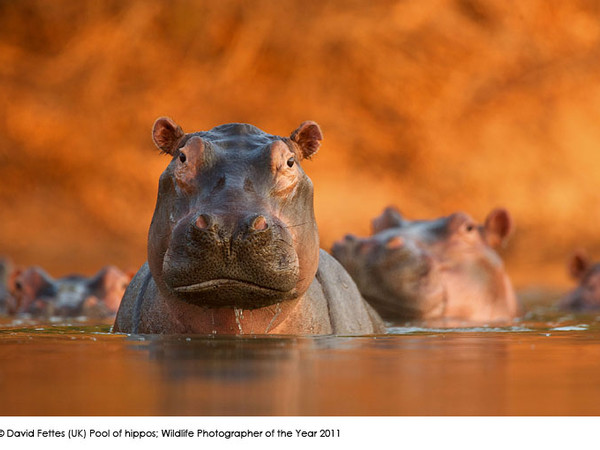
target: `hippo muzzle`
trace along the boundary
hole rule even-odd
[[[388,231],[366,238],[347,236],[332,247],[332,255],[341,262],[355,279],[364,296],[374,304],[376,303],[385,317],[388,308],[392,314],[398,310],[398,304],[409,305],[416,303],[417,299],[428,298],[443,299],[444,293],[439,288],[439,269],[430,253],[412,237],[395,231]],[[407,315],[412,315],[411,311],[403,311]]]
[[[299,264],[292,237],[287,228],[279,219],[266,214],[249,213],[236,216],[229,214],[214,214],[202,212],[188,215],[173,228],[170,245],[163,260],[163,273],[165,284],[175,296],[186,302],[211,307],[235,306],[240,307],[261,307],[294,297],[299,275]]]

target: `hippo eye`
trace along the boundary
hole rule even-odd
[[[475,225],[471,224],[467,224],[465,228],[467,232],[471,232],[471,231],[475,230]]]
[[[290,157],[287,161],[287,166],[291,168],[294,165],[295,161],[294,157]]]
[[[183,163],[185,163],[187,158],[186,157],[186,156],[182,151],[179,155],[179,160]]]

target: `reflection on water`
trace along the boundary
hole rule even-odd
[[[448,329],[411,326],[390,328],[387,335],[356,337],[284,337],[130,336],[109,334],[110,324],[0,322],[0,414],[11,415],[575,415],[600,414],[600,316],[565,315],[543,309],[531,310],[523,319],[508,326]]]

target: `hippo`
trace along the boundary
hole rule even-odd
[[[572,278],[578,282],[578,286],[564,297],[558,304],[559,309],[577,312],[595,311],[600,310],[600,263],[593,263],[588,256],[583,250],[577,250],[570,258],[568,262],[568,270]]]
[[[124,295],[113,328],[115,332],[151,334],[181,334],[185,333],[227,335],[258,334],[366,334],[379,333],[385,330],[383,321],[361,296],[351,277],[336,260],[320,248],[313,204],[313,185],[299,163],[312,157],[319,149],[322,138],[320,127],[313,121],[304,122],[288,137],[270,135],[250,124],[229,123],[204,131],[186,133],[169,117],[161,117],[155,121],[152,132],[153,143],[172,159],[160,177],[156,206],[149,230],[147,251],[148,259],[134,277]]]
[[[40,267],[34,266],[16,272],[13,281],[12,292],[15,300],[15,306],[11,312],[20,315],[24,314],[34,317],[47,317],[54,316],[65,317],[112,318],[116,315],[117,310],[126,287],[131,279],[131,275],[123,272],[115,266],[105,266],[95,275],[89,278],[82,275],[70,275],[55,279]]]
[[[429,320],[481,322],[508,320],[517,317],[519,308],[512,285],[496,249],[506,242],[513,228],[511,217],[506,209],[494,209],[488,216],[484,224],[478,224],[468,215],[461,212],[433,220],[406,220],[395,207],[387,207],[381,215],[372,221],[373,234],[365,238],[348,235],[333,245],[332,254],[350,273],[364,297],[387,322],[404,322],[412,320]]]
[[[14,299],[9,289],[11,278],[13,271],[13,265],[10,259],[6,257],[0,257],[0,315],[4,315],[8,314],[14,310]]]

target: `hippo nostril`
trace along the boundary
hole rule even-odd
[[[362,255],[366,255],[368,253],[374,248],[375,244],[371,241],[367,241],[363,241],[358,244],[358,253]]]
[[[265,217],[261,215],[258,215],[252,222],[250,226],[251,230],[256,231],[263,231],[267,229],[268,225],[267,221]]]
[[[210,226],[211,222],[210,217],[205,214],[201,214],[196,218],[195,225],[198,229],[206,229]]]
[[[399,236],[395,236],[390,239],[386,242],[386,248],[391,249],[396,249],[401,248],[404,244],[405,242],[403,238]]]

